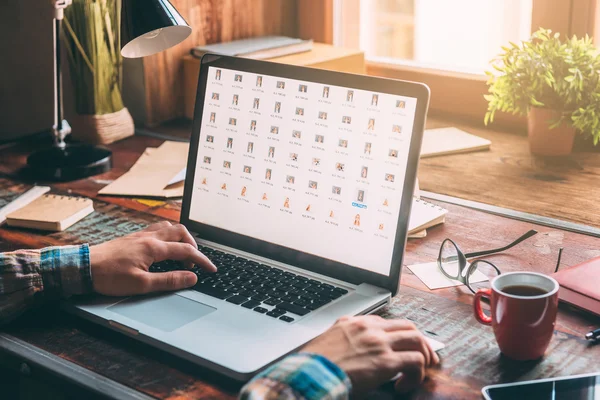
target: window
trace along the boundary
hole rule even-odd
[[[333,16],[333,41],[335,45],[363,49],[367,59],[367,73],[374,75],[425,82],[430,86],[432,93],[430,109],[434,112],[452,113],[482,123],[487,105],[482,96],[487,90],[486,79],[482,72],[489,68],[489,62],[511,41],[516,42],[528,38],[531,32],[539,27],[549,28],[564,35],[594,35],[596,0],[387,0],[332,0]],[[504,114],[497,122],[524,127],[524,119]],[[459,101],[457,91],[461,93]]]
[[[445,1],[429,0],[377,0],[361,2],[359,42],[369,59],[380,59],[390,62],[411,62],[416,65],[475,73],[481,73],[487,68],[489,61],[497,54],[500,47],[511,41],[517,41],[527,38],[531,31],[532,0],[510,0],[498,1],[464,0]]]

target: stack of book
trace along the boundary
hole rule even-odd
[[[305,40],[281,36],[263,36],[222,43],[200,46],[195,47],[191,49],[191,54],[196,57],[201,58],[205,53],[219,54],[229,56],[235,56],[260,60],[267,59],[304,52],[312,50],[313,44],[313,40]]]

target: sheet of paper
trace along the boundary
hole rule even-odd
[[[147,148],[129,171],[113,182],[98,192],[103,195],[118,195],[159,198],[170,198],[183,196],[183,191],[189,143],[166,141],[157,148]]]
[[[408,239],[410,239],[423,238],[427,236],[427,232],[424,228],[424,230],[415,232],[408,235]]]
[[[437,262],[429,262],[431,263],[426,263],[407,266],[430,290],[449,287],[462,285],[462,283],[456,280],[448,279],[439,269]],[[471,278],[471,282],[482,282],[488,279],[484,274],[479,271],[476,271]]]
[[[99,191],[100,195],[118,195],[147,197],[164,198],[179,197],[183,195],[183,182],[180,182],[179,187],[165,189],[168,183],[178,171],[178,166],[158,165],[151,166],[149,165],[144,168],[134,171],[129,171],[113,182]]]
[[[430,129],[424,131],[420,158],[422,158],[477,151],[488,150],[491,145],[491,141],[468,133],[454,127],[444,127],[446,128]]]
[[[183,168],[182,170],[169,181],[168,185],[171,185],[185,180],[187,168]]]
[[[436,352],[445,348],[445,344],[441,342],[426,336],[425,338],[426,340],[435,352]]]

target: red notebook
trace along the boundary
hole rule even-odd
[[[559,299],[566,302],[600,316],[600,256],[567,269],[560,271],[552,276],[560,283]]]

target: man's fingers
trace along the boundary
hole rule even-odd
[[[385,320],[384,330],[391,333],[394,332],[405,332],[405,335],[398,335],[397,338],[391,340],[400,340],[406,336],[423,343],[424,351],[430,355],[427,366],[431,366],[439,363],[439,357],[425,338],[418,330],[413,322],[406,320],[397,319],[395,320]]]
[[[171,242],[180,242],[187,243],[196,247],[198,247],[193,237],[187,229],[181,224],[175,224],[177,225],[168,226],[154,232],[154,236],[159,239],[164,241]]]
[[[193,245],[187,243],[175,242],[162,242],[158,241],[154,250],[155,258],[155,262],[166,260],[173,260],[186,262],[191,264],[195,264],[207,271],[211,272],[215,272],[217,269],[212,262]]]
[[[396,391],[400,393],[407,392],[416,388],[422,383],[425,377],[425,362],[423,356],[420,352],[405,352],[401,355],[403,361],[398,369],[402,374],[398,380],[396,381],[394,386]]]
[[[197,276],[193,272],[187,271],[170,271],[172,272],[158,273],[144,273],[139,276],[143,277],[144,281],[142,288],[143,293],[147,293],[163,291],[173,291],[188,288],[196,284],[197,280]]]
[[[402,319],[384,319],[381,321],[384,330],[388,332],[400,330],[417,330],[417,329],[414,323],[410,321]]]
[[[423,356],[425,360],[425,365],[429,366],[434,364],[434,358],[437,357],[430,347],[421,333],[417,331],[409,330],[400,330],[398,331],[388,332],[391,348],[396,352],[413,351],[420,352]]]

